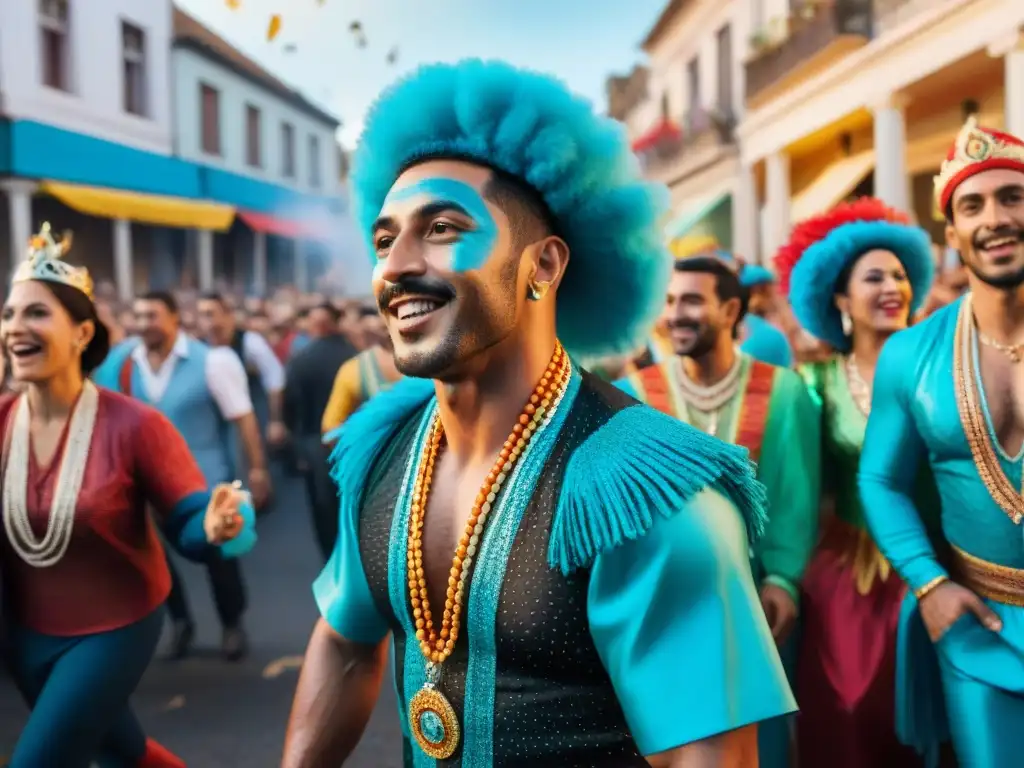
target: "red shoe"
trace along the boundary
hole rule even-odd
[[[146,750],[144,755],[137,764],[137,768],[187,768],[186,763],[153,739],[147,739],[146,744]]]

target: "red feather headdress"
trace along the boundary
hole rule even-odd
[[[810,246],[824,239],[834,230],[843,225],[858,221],[885,221],[897,224],[910,224],[911,220],[907,215],[888,206],[880,200],[870,197],[862,197],[850,202],[840,204],[829,211],[801,222],[792,229],[789,240],[776,254],[773,261],[776,269],[780,289],[784,295],[788,295],[789,291],[790,276],[796,264]]]

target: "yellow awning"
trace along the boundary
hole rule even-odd
[[[874,168],[875,154],[872,149],[842,159],[829,165],[819,176],[791,201],[791,221],[795,224],[828,210],[846,198]]]
[[[78,185],[45,180],[40,186],[40,191],[56,198],[66,205],[84,214],[114,219],[124,219],[149,225],[220,231],[225,231],[231,226],[235,215],[235,207],[214,202],[167,196],[146,194],[105,188]]]

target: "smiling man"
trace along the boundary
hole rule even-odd
[[[289,726],[283,765],[292,768],[341,764],[355,746],[376,702],[391,639],[407,766],[510,767],[755,766],[757,722],[789,713],[795,708],[751,578],[747,536],[763,524],[763,490],[754,479],[745,453],[648,408],[578,368],[569,357],[621,353],[638,348],[661,309],[669,264],[656,228],[663,191],[643,183],[619,125],[600,117],[553,79],[494,62],[428,66],[387,91],[372,111],[353,167],[360,224],[376,253],[373,288],[392,340],[396,366],[407,378],[369,402],[342,427],[333,458],[340,495],[340,533],[333,556],[313,588],[322,615],[308,647]]]
[[[788,662],[794,660],[795,639],[790,640],[798,618],[800,582],[817,539],[820,483],[820,417],[800,376],[794,371],[762,362],[737,348],[738,329],[743,319],[743,286],[733,267],[716,255],[677,260],[669,285],[664,319],[674,354],[665,360],[633,372],[618,386],[656,409],[723,440],[745,447],[757,464],[757,478],[766,488],[771,521],[753,553],[753,568],[764,610],[774,637]],[[789,722],[781,718],[760,729],[761,768],[788,767]]]
[[[937,741],[950,732],[960,765],[991,768],[1020,762],[1019,740],[1014,729],[1024,722],[1024,501],[1021,494],[1024,421],[1024,142],[1014,136],[979,128],[972,118],[963,128],[935,181],[936,202],[947,218],[946,238],[968,269],[971,294],[888,340],[877,363],[871,412],[860,462],[860,482],[864,513],[880,548],[912,591],[900,626],[901,670],[897,700],[906,706],[896,717],[901,738],[922,750],[935,750]],[[917,467],[929,460],[941,495],[942,527],[950,552],[937,551],[911,498]],[[937,652],[946,712],[933,699],[938,684],[928,685]]]

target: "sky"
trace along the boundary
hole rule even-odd
[[[343,120],[339,136],[344,146],[352,148],[359,137],[363,115],[378,93],[393,80],[426,62],[455,61],[467,57],[496,58],[557,75],[603,110],[605,78],[610,74],[625,73],[643,58],[638,46],[668,0],[421,0],[237,0],[238,9],[231,9],[227,0],[176,0],[178,5],[305,96]],[[266,41],[267,26],[274,12],[282,15],[281,32],[273,42]],[[368,45],[360,49],[348,29],[353,20],[361,23]],[[397,61],[389,65],[387,58],[390,51],[397,50]],[[292,54],[285,50],[290,43],[296,47]]]

